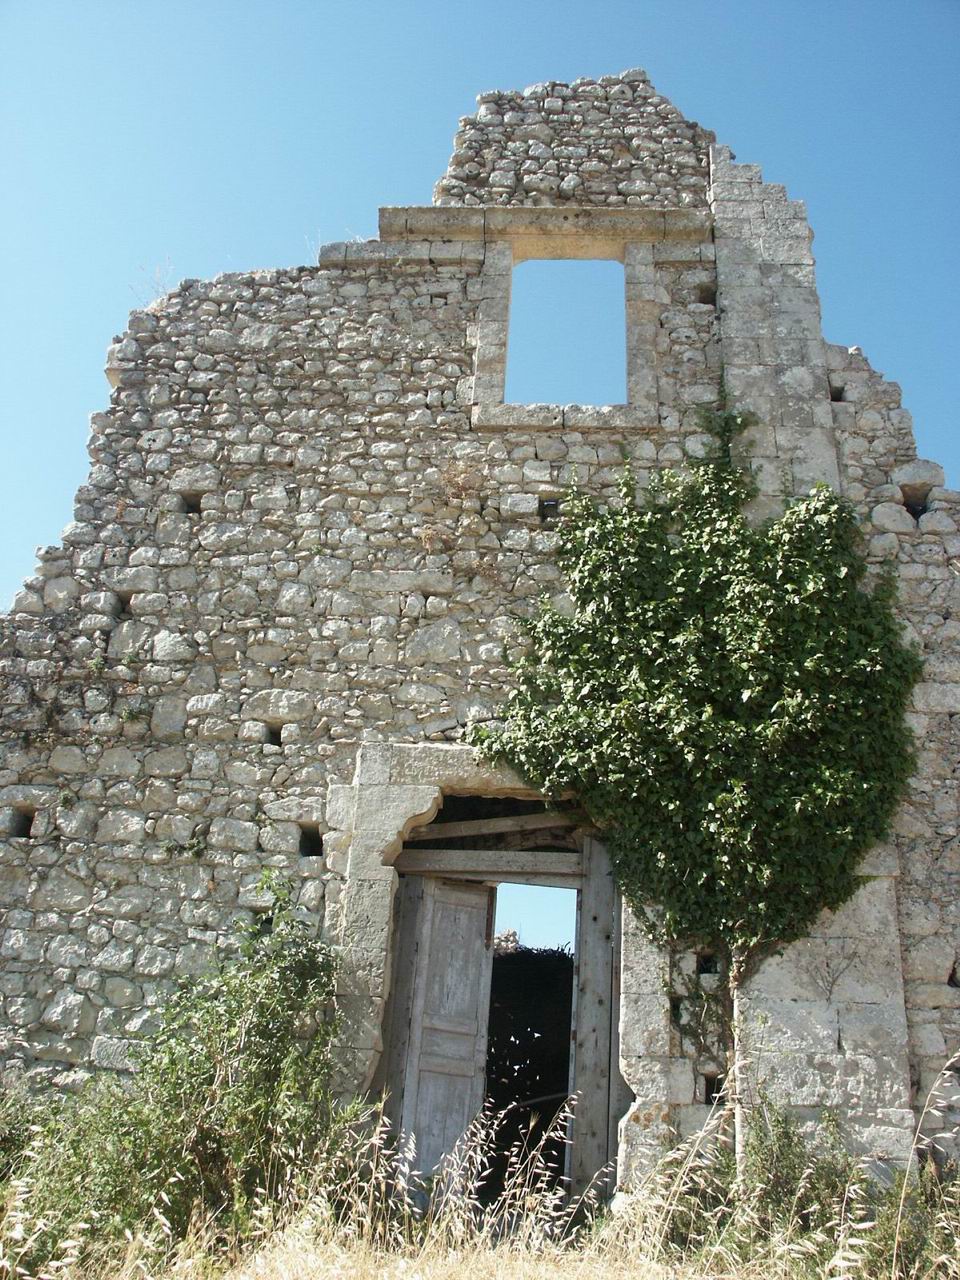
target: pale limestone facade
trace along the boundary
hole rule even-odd
[[[857,504],[873,559],[897,563],[903,620],[927,659],[912,715],[920,768],[889,843],[870,854],[859,896],[759,972],[752,989],[758,1074],[813,1121],[824,1104],[837,1109],[852,1147],[890,1161],[907,1158],[916,1110],[947,1057],[960,1049],[960,814],[955,773],[960,712],[960,494],[944,489],[941,468],[916,459],[909,413],[860,352],[823,342],[806,211],[658,96],[641,70],[617,76],[482,95],[477,115],[463,122],[433,206],[381,211],[380,240],[323,246],[318,265],[191,281],[139,313],[108,353],[112,406],[92,419],[91,470],[59,546],[47,548],[2,625],[3,741],[0,763],[3,1055],[12,1068],[68,1088],[94,1067],[121,1067],[175,979],[199,971],[240,914],[263,907],[255,886],[265,865],[293,877],[302,910],[346,950],[344,1083],[358,1089],[372,1078],[380,1050],[396,877],[391,865],[409,828],[430,820],[445,792],[524,796],[521,780],[481,767],[460,740],[466,723],[493,714],[509,683],[503,659],[517,612],[557,584],[552,531],[538,512],[573,477],[601,499],[613,498],[625,445],[641,479],[702,450],[695,406],[716,401],[722,369],[729,398],[761,418],[745,450],[761,484],[760,512],[823,479]],[[511,269],[532,257],[612,258],[624,263],[628,404],[599,407],[503,404]],[[671,1018],[669,973],[628,919],[624,920],[620,1020],[621,1072],[637,1100],[622,1127],[621,1170],[704,1117],[701,1065]]]

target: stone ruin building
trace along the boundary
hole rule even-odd
[[[579,890],[569,1082],[582,1095],[569,1158],[575,1184],[618,1156],[621,1180],[665,1142],[702,1124],[723,1073],[714,1049],[688,1033],[682,1012],[691,974],[715,984],[710,955],[659,955],[620,909],[599,835],[550,810],[516,776],[479,764],[461,736],[468,721],[493,715],[510,682],[504,661],[519,610],[558,586],[551,515],[572,475],[601,500],[614,498],[625,445],[641,477],[702,451],[695,407],[717,402],[721,371],[731,402],[760,416],[747,448],[767,511],[821,480],[846,493],[861,515],[871,558],[896,564],[903,621],[927,660],[910,718],[918,743],[918,770],[889,842],[869,854],[857,897],[758,972],[750,992],[758,1073],[807,1122],[832,1107],[852,1149],[893,1165],[908,1160],[916,1115],[944,1062],[960,1048],[960,834],[955,766],[960,715],[960,494],[945,489],[941,467],[917,459],[909,412],[860,351],[823,341],[806,210],[660,96],[642,71],[481,95],[476,115],[463,119],[432,205],[381,209],[379,240],[324,245],[317,265],[191,280],[141,312],[109,350],[110,409],[92,416],[91,468],[59,545],[45,548],[2,626],[3,742],[0,767],[3,1053],[9,1072],[71,1089],[96,1068],[123,1069],[173,983],[204,968],[239,916],[267,909],[260,872],[273,867],[293,881],[301,911],[343,949],[343,1087],[389,1087],[397,1120],[417,1132],[427,1166],[447,1150],[483,1097],[496,884],[559,884]],[[504,403],[511,272],[527,259],[608,259],[623,264],[628,402],[603,406]]]

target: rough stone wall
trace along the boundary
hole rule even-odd
[[[479,95],[477,115],[462,120],[447,171],[434,190],[435,203],[442,205],[538,205],[563,204],[611,207],[637,205],[665,208],[706,205],[707,148],[715,136],[682,116],[675,106],[658,94],[641,68],[597,79],[581,78],[569,85],[553,82],[533,85],[521,92],[490,92]]]
[[[46,549],[0,631],[4,730],[0,756],[0,977],[6,1062],[68,1086],[94,1066],[121,1066],[175,978],[199,969],[239,915],[266,908],[257,882],[267,866],[293,877],[303,911],[331,936],[343,936],[354,964],[352,1065],[357,1081],[370,1077],[387,987],[394,853],[406,824],[429,817],[445,785],[515,792],[519,781],[488,776],[453,746],[470,717],[489,715],[503,698],[515,613],[558,585],[553,531],[539,509],[574,477],[603,501],[613,498],[625,447],[641,480],[702,450],[695,409],[716,399],[722,366],[730,395],[762,418],[748,451],[768,510],[818,479],[839,485],[859,507],[873,558],[897,563],[904,620],[925,648],[928,670],[915,698],[918,773],[890,844],[871,853],[865,889],[807,940],[765,965],[751,997],[772,1080],[812,1120],[825,1103],[847,1114],[857,1146],[887,1159],[905,1159],[915,1105],[960,1038],[957,784],[957,502],[934,465],[918,462],[900,395],[855,351],[823,343],[805,211],[751,166],[738,165],[704,133],[657,96],[642,72],[620,76],[483,97],[477,118],[465,123],[434,208],[382,211],[380,241],[324,246],[318,266],[191,281],[132,320],[108,356],[112,407],[92,420],[91,471],[60,545]],[[624,262],[629,401],[623,406],[503,405],[511,271],[518,260],[551,256],[612,257]],[[678,979],[626,921],[623,949],[622,1070],[637,1100],[623,1131],[627,1165],[669,1131],[690,1129],[705,1115],[705,1062],[672,1021],[668,990]]]
[[[899,861],[899,922],[909,1040],[911,1085],[919,1106],[933,1089],[942,1115],[928,1114],[923,1125],[928,1134],[960,1127],[960,1079],[940,1076],[946,1060],[960,1050],[960,792],[957,779],[960,737],[960,492],[945,488],[942,467],[916,458],[910,414],[900,406],[900,388],[873,370],[859,348],[827,347],[829,374],[844,491],[856,505],[869,540],[869,554],[878,566],[892,566],[897,574],[899,607],[907,634],[922,648],[925,668],[909,718],[917,749],[917,771],[891,837]]]
[[[540,496],[557,496],[574,475],[604,499],[614,497],[625,444],[643,474],[683,458],[678,433],[654,422],[637,435],[595,424],[578,430],[470,428],[473,352],[485,246],[405,241],[325,247],[322,267],[190,282],[132,321],[109,355],[113,405],[93,419],[92,468],[61,546],[46,549],[4,623],[5,730],[0,805],[8,833],[35,809],[29,836],[8,834],[0,870],[7,913],[2,944],[7,1058],[63,1083],[90,1064],[119,1066],[172,981],[203,966],[238,914],[264,907],[257,883],[265,866],[301,879],[300,902],[317,919],[334,917],[345,861],[300,856],[301,826],[325,832],[327,787],[352,779],[357,742],[453,740],[471,715],[490,714],[508,679],[502,658],[515,610],[556,583],[552,531],[537,514]],[[703,267],[680,263],[661,267],[667,371],[675,394],[717,372],[712,309],[696,301]]]

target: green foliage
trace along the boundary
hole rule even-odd
[[[143,1048],[137,1072],[128,1082],[114,1077],[96,1079],[76,1096],[49,1100],[35,1122],[32,1139],[14,1165],[14,1196],[0,1232],[6,1259],[31,1268],[85,1256],[85,1250],[135,1235],[153,1236],[164,1245],[184,1239],[190,1227],[214,1214],[225,1235],[242,1234],[255,1206],[285,1196],[336,1123],[329,1092],[334,964],[331,954],[293,915],[286,888],[272,884],[276,899],[270,932],[244,925],[236,953],[208,976],[181,987],[161,1013],[158,1032]]]
[[[34,1099],[23,1088],[11,1087],[0,1092],[0,1185],[5,1184],[21,1158],[31,1136],[31,1128],[37,1107]]]
[[[861,1276],[865,1280],[900,1280],[947,1275],[942,1262],[955,1254],[960,1231],[960,1184],[952,1167],[939,1176],[931,1161],[908,1175],[900,1172],[889,1183],[869,1175],[863,1165],[843,1149],[838,1126],[831,1114],[822,1115],[812,1138],[806,1139],[791,1114],[765,1097],[752,1111],[746,1146],[746,1166],[739,1193],[734,1155],[727,1145],[704,1139],[695,1157],[683,1154],[662,1191],[667,1213],[663,1228],[666,1258],[677,1263],[701,1260],[711,1273],[720,1254],[734,1275],[773,1248],[789,1249],[794,1265],[790,1276]]]
[[[757,526],[744,513],[753,481],[731,462],[731,442],[750,420],[726,409],[704,415],[716,448],[685,473],[665,472],[641,502],[627,470],[619,508],[600,511],[582,492],[570,495],[558,532],[557,558],[574,604],[570,614],[545,603],[526,625],[528,649],[517,662],[503,729],[474,728],[470,738],[486,757],[510,764],[551,798],[574,797],[603,831],[623,893],[655,938],[668,943],[703,941],[729,955],[754,953],[802,935],[822,908],[839,906],[856,889],[858,858],[885,833],[913,765],[903,713],[920,661],[901,641],[888,577],[867,590],[859,536],[852,508],[825,486],[794,502],[779,519]]]

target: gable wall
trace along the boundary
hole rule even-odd
[[[344,795],[354,781],[358,745],[456,742],[468,718],[490,714],[503,697],[514,614],[558,586],[551,532],[537,508],[573,478],[605,501],[614,496],[624,446],[640,480],[702,449],[695,406],[716,399],[722,364],[733,401],[761,414],[749,451],[768,511],[818,479],[838,484],[860,508],[874,559],[897,561],[904,616],[928,654],[927,678],[917,691],[918,777],[889,847],[876,853],[864,897],[771,967],[756,992],[756,1011],[785,1031],[774,1047],[786,1095],[813,1114],[825,1102],[851,1111],[861,1148],[903,1160],[911,1104],[960,1041],[960,987],[951,984],[958,940],[956,746],[956,500],[933,465],[917,463],[908,414],[861,354],[823,343],[805,211],[712,142],[635,73],[482,98],[477,118],[464,123],[434,209],[384,210],[380,241],[323,247],[319,266],[191,281],[132,320],[108,356],[112,406],[92,419],[91,470],[60,546],[46,548],[2,628],[4,742],[0,772],[0,832],[16,830],[18,810],[37,808],[30,837],[7,835],[1,857],[4,1058],[38,1077],[71,1085],[92,1066],[121,1066],[172,981],[201,967],[237,916],[264,907],[256,882],[267,865],[294,877],[302,908],[332,935],[338,927],[353,838]],[[511,265],[526,256],[615,256],[625,263],[627,339],[635,355],[626,407],[503,406]],[[638,1099],[623,1140],[636,1164],[648,1139],[699,1120],[701,1065],[669,1024],[668,971],[626,928],[622,1068]],[[386,949],[391,917],[377,829],[368,877],[379,884],[374,950]],[[299,856],[300,822],[331,832],[324,859]],[[919,522],[904,508],[902,483],[930,490]],[[717,307],[701,302],[703,285],[717,286]]]

